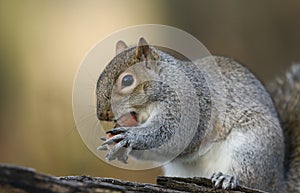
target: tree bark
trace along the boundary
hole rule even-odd
[[[152,193],[161,192],[167,193],[200,192],[209,193],[213,192],[242,193],[263,193],[263,191],[255,190],[239,186],[234,190],[227,191],[213,188],[209,179],[201,178],[190,178],[168,177],[159,176],[157,179],[157,184],[153,184],[132,182],[109,178],[104,178],[84,176],[74,176],[58,177],[37,173],[34,169],[17,166],[5,165],[0,165],[0,193],[103,193],[144,192],[154,192]]]

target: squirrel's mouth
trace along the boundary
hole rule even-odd
[[[114,120],[114,124],[113,128],[120,127],[120,126],[124,127],[128,127],[137,126],[139,122],[138,121],[138,114],[135,112],[134,111],[124,114],[118,118]]]
[[[151,112],[147,111],[147,109],[143,110],[141,110],[137,113],[136,111],[131,111],[122,115],[118,118],[114,120],[114,128],[122,126],[123,127],[131,127],[136,126],[142,124],[146,122],[150,116]]]

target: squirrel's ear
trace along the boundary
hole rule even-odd
[[[138,45],[136,51],[136,56],[141,59],[150,60],[151,58],[151,49],[147,42],[146,41],[142,36],[139,40]]]
[[[127,48],[128,48],[128,47],[124,41],[120,40],[119,40],[116,45],[116,55],[117,55],[123,51]]]

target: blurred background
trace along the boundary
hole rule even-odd
[[[158,0],[144,1],[134,0],[68,1],[34,0],[21,1],[0,0],[0,122],[0,163],[15,164],[34,168],[40,172],[61,176],[70,175],[87,175],[103,177],[108,177],[145,182],[155,182],[155,177],[161,173],[160,168],[143,171],[131,171],[113,167],[100,160],[90,152],[82,141],[76,129],[72,113],[72,88],[77,69],[88,51],[100,40],[116,30],[134,25],[152,23],[170,25],[189,32],[201,41],[212,54],[222,55],[232,57],[245,64],[264,82],[270,81],[283,72],[293,63],[300,62],[300,1],[289,0],[283,1],[241,1],[237,0],[221,1],[204,1],[192,0],[186,1],[168,0],[162,1]]]

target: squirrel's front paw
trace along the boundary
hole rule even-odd
[[[108,136],[105,138],[100,138],[105,141],[102,145],[98,147],[98,150],[109,150],[105,157],[108,161],[111,161],[116,159],[121,162],[126,163],[127,163],[128,158],[128,154],[130,153],[132,149],[128,133],[127,134],[128,128],[120,127],[119,128],[115,128],[107,132]],[[114,145],[113,146],[112,148],[107,147],[110,145]]]
[[[211,180],[213,184],[216,188],[229,189],[235,189],[238,184],[238,180],[234,176],[226,175],[220,172],[219,172],[212,174]]]

